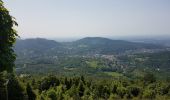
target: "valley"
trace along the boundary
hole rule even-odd
[[[17,54],[16,65],[16,71],[19,76],[24,74],[31,75],[38,75],[36,74],[45,75],[51,73],[51,74],[69,76],[78,76],[82,75],[89,76],[93,76],[103,78],[103,77],[108,78],[114,77],[114,74],[123,78],[134,78],[143,77],[138,73],[152,73],[160,79],[167,79],[169,75],[169,66],[170,52],[167,47],[160,45],[141,43],[132,42],[120,40],[113,40],[105,38],[97,37],[88,37],[76,41],[63,43],[58,42],[51,40],[43,39],[39,39],[41,38],[36,39],[18,40],[15,47],[15,50]],[[160,58],[160,54],[161,56],[163,58]]]

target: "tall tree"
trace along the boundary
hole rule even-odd
[[[13,70],[14,65],[15,57],[14,51],[12,47],[16,40],[17,35],[18,37],[16,30],[15,31],[14,26],[17,26],[17,24],[13,17],[9,14],[9,11],[3,6],[3,2],[4,1],[0,0],[0,72],[6,71],[8,72],[12,72]]]
[[[14,63],[15,59],[15,55],[13,49],[12,50],[13,45],[16,40],[17,35],[18,36],[16,31],[14,30],[14,26],[17,26],[17,24],[14,19],[9,13],[9,12],[4,6],[4,4],[2,0],[0,0],[0,100],[7,100],[8,98],[7,94],[8,95],[6,86],[8,81],[5,79],[4,75],[4,71],[11,72],[13,71]]]
[[[28,100],[36,100],[36,95],[33,91],[32,88],[28,82],[26,89],[28,96]]]

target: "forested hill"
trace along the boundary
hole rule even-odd
[[[27,39],[23,40],[19,39],[17,40],[15,45],[14,48],[14,49],[18,56],[33,56],[48,55],[52,53],[56,53],[58,51],[63,48],[63,45],[60,43],[53,40],[49,40],[41,38],[37,38],[33,39]]]
[[[86,37],[88,38],[84,38],[76,41],[72,43],[74,48],[74,49],[79,50],[79,52],[83,53],[92,52],[91,54],[97,53],[98,54],[112,54],[123,53],[130,50],[134,50],[147,49],[151,49],[162,48],[162,46],[158,45],[151,44],[139,43],[132,42],[121,40],[113,40],[105,38],[97,37]]]
[[[16,43],[15,48],[17,50],[30,49],[30,50],[33,49],[37,49],[35,48],[40,49],[42,50],[56,47],[60,47],[61,45],[61,44],[53,40],[49,40],[41,38],[38,38],[34,39],[26,39],[24,40],[18,39]]]
[[[23,55],[32,54],[47,54],[45,55],[52,54],[65,55],[78,54],[76,55],[83,54],[110,54],[123,53],[130,50],[150,49],[158,49],[163,48],[163,47],[159,45],[140,43],[131,42],[120,40],[113,40],[105,38],[97,37],[88,37],[72,42],[63,43],[61,42],[57,42],[53,40],[49,40],[40,38],[32,39],[21,40],[17,40],[15,47],[15,50],[17,54],[25,54]]]

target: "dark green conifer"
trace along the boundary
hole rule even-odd
[[[36,95],[33,91],[32,88],[29,83],[27,83],[26,92],[27,90],[28,100],[36,100]]]

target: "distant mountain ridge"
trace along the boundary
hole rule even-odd
[[[62,48],[62,44],[53,40],[49,40],[41,38],[34,38],[32,39],[27,39],[23,40],[19,39],[17,40],[15,45],[14,48],[15,52],[16,50],[17,55],[41,55],[46,53],[50,53],[52,50],[56,50],[60,48]]]
[[[17,41],[14,48],[18,55],[20,54],[25,55],[35,54],[35,55],[39,54],[40,55],[46,55],[51,54],[51,55],[55,54],[58,55],[62,55],[68,54],[66,55],[78,54],[76,55],[83,54],[113,54],[120,53],[124,52],[128,50],[146,49],[150,49],[163,48],[162,46],[154,44],[138,43],[121,40],[114,40],[106,38],[98,37],[87,37],[76,41],[63,43],[64,42],[57,42],[53,40],[50,40],[41,38],[29,39],[21,40],[17,40]]]
[[[41,38],[37,38],[33,39],[29,39],[21,40],[22,39],[17,40],[16,45],[15,46],[17,50],[18,48],[21,49],[30,48],[28,49],[36,48],[47,49],[52,47],[61,46],[61,44],[53,40],[49,40]]]
[[[162,46],[158,45],[146,43],[143,43],[131,42],[123,40],[114,40],[106,38],[96,37],[89,37],[85,38],[78,40],[72,43],[82,44],[91,45],[102,45],[115,47],[118,46],[116,47],[121,46],[119,47],[127,46],[131,46],[132,47],[133,46],[137,48],[144,47],[145,48],[149,48],[147,49],[152,48],[158,48]]]

